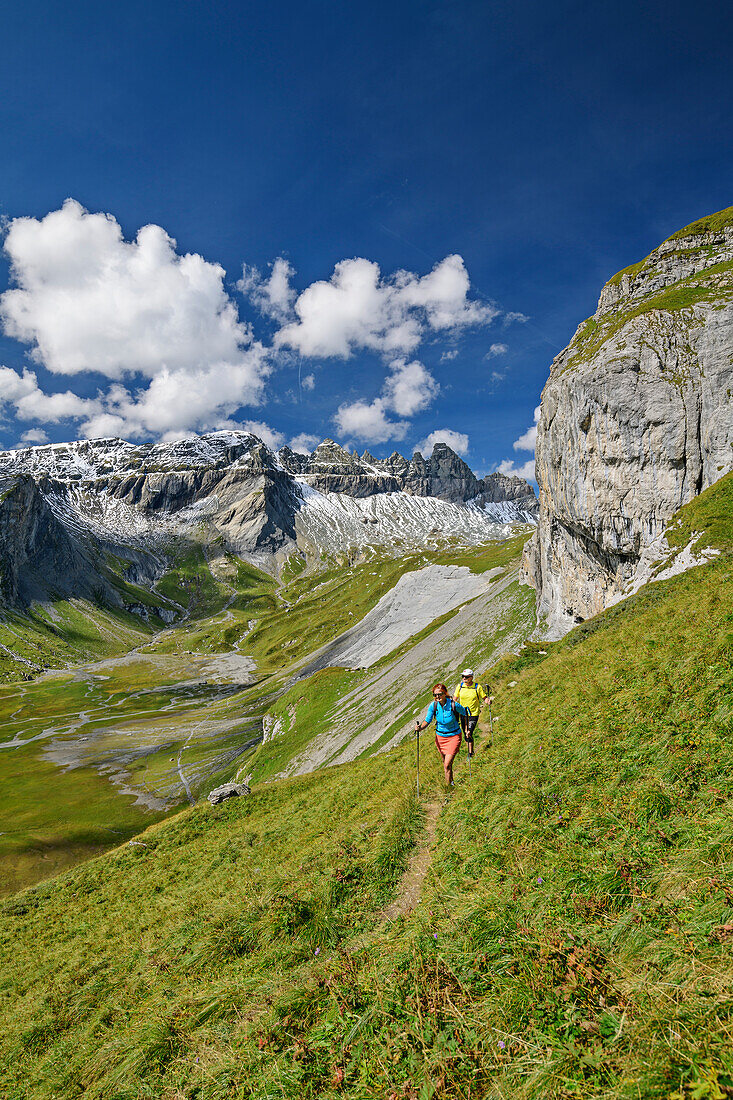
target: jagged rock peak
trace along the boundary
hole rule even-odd
[[[400,491],[419,496],[432,496],[452,502],[476,500],[478,504],[518,500],[530,514],[538,507],[532,490],[526,481],[507,479],[497,474],[478,480],[466,463],[445,443],[437,443],[428,461],[417,450],[409,461],[396,450],[386,459],[375,459],[367,450],[361,458],[330,439],[323,440],[309,456],[284,447],[275,455],[259,438],[245,431],[226,430],[164,443],[135,444],[119,439],[103,439],[44,445],[0,453],[0,475],[25,473],[63,485],[104,482],[119,499],[148,508],[187,505],[204,490],[210,492],[222,478],[266,474],[272,477],[289,475],[322,492],[335,492],[357,497]]]
[[[478,504],[517,500],[530,515],[537,511],[537,502],[533,490],[525,480],[496,474],[478,480],[467,464],[445,443],[436,443],[429,461],[417,450],[409,461],[397,451],[384,459],[376,459],[368,450],[360,457],[347,451],[331,440],[325,440],[309,455],[294,454],[289,448],[282,448],[277,455],[284,469],[321,492],[338,492],[357,497],[369,496],[375,493],[401,491],[418,496],[431,496],[456,503],[476,500]]]

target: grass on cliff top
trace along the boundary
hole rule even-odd
[[[535,1098],[545,1100],[723,1100],[733,1086],[733,563],[728,550],[712,563],[651,586],[556,642],[504,658],[489,674],[496,695],[493,749],[483,720],[471,781],[461,759],[457,787],[440,814],[429,874],[414,912],[389,924],[378,918],[420,833],[420,813],[411,797],[414,746],[268,787],[216,809],[201,805],[153,828],[129,845],[7,901],[1,918],[0,1087],[5,1100],[79,1097],[117,1100],[373,1098]],[[435,798],[436,762],[427,737],[422,761],[427,802]],[[716,512],[721,482],[701,498],[698,517]],[[733,518],[728,512],[722,538],[729,540]]]
[[[679,281],[666,289],[625,309],[620,309],[597,320],[593,317],[587,319],[571,345],[573,353],[569,360],[569,365],[581,357],[587,358],[595,354],[601,346],[618,333],[624,326],[637,317],[654,311],[675,312],[692,307],[700,302],[729,301],[733,292],[733,262],[727,261],[712,266],[704,271]],[[712,284],[707,283],[709,276],[723,275],[723,280]]]
[[[733,225],[733,205],[720,211],[697,220],[672,235],[667,239],[672,240],[682,239],[707,233],[716,232]]]
[[[681,240],[709,233],[717,232],[733,225],[733,206],[704,217],[679,230],[666,239],[668,241]],[[644,268],[653,252],[642,260],[623,269],[615,274],[609,281],[609,285],[619,285],[623,276],[628,274],[631,278]]]

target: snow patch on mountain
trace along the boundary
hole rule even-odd
[[[252,446],[263,444],[249,433],[226,430],[166,443],[134,444],[115,438],[75,441],[24,448],[0,453],[0,473],[26,473],[36,476],[42,474],[61,482],[92,481],[111,474],[126,474],[143,468],[162,472],[246,464]],[[273,469],[284,469],[278,459],[270,454]]]
[[[350,547],[362,549],[375,544],[393,548],[440,545],[453,538],[463,545],[475,545],[510,534],[512,523],[534,523],[534,517],[511,501],[481,506],[475,503],[456,504],[433,497],[417,497],[402,492],[382,493],[357,499],[340,493],[322,493],[300,480],[295,479],[303,501],[295,521],[299,545],[309,544],[327,552],[338,552]]]

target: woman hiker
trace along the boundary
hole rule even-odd
[[[460,747],[461,733],[458,716],[468,714],[467,708],[450,698],[445,684],[436,684],[433,689],[433,700],[422,723],[418,720],[416,724],[416,732],[423,730],[436,718],[436,744],[442,758],[446,783],[450,788],[454,786],[452,766]]]
[[[487,696],[482,685],[474,682],[472,669],[467,668],[463,670],[461,682],[456,688],[453,698],[467,709],[468,713],[466,717],[461,716],[460,722],[464,735],[469,756],[474,753],[474,731],[477,724],[480,710],[483,704],[487,700]]]

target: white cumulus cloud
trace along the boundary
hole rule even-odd
[[[374,443],[380,443],[392,439],[398,440],[404,438],[409,424],[405,421],[389,421],[386,414],[387,408],[383,398],[376,398],[370,404],[362,400],[340,406],[334,418],[342,436],[351,436]]]
[[[26,217],[11,221],[5,243],[15,285],[0,297],[0,314],[6,333],[30,345],[32,357],[53,373],[64,375],[100,374],[118,382],[143,377],[150,384],[129,389],[117,384],[93,401],[73,395],[49,395],[45,402],[34,390],[18,401],[18,415],[53,422],[65,418],[86,418],[81,427],[88,434],[158,435],[167,437],[215,428],[242,404],[259,404],[269,368],[267,353],[238,318],[236,307],[224,290],[224,268],[195,254],[178,255],[175,242],[159,225],[141,227],[134,241],[126,241],[116,220],[109,214],[89,214],[77,201],[71,200],[41,219]]]
[[[422,277],[401,270],[384,279],[377,264],[362,257],[337,262],[331,280],[314,282],[300,294],[293,305],[297,320],[285,325],[275,335],[275,346],[294,349],[302,355],[346,358],[364,348],[387,356],[411,353],[429,332],[457,330],[468,326],[489,324],[498,314],[494,305],[468,300],[470,283],[462,257],[454,254],[445,258],[429,274]]]
[[[535,480],[535,460],[534,457],[516,467],[514,461],[509,459],[503,460],[497,467],[498,472],[511,476],[517,476],[529,480]],[[537,438],[537,428],[541,411],[541,405],[534,409],[533,418],[534,422],[518,439],[513,442],[513,448],[517,451],[530,451],[534,452]]]
[[[389,372],[384,382],[381,394],[370,403],[363,400],[341,404],[334,419],[342,435],[349,435],[375,443],[404,438],[409,424],[404,420],[388,420],[389,412],[408,418],[425,409],[438,394],[441,387],[423,364],[417,360],[408,362],[403,358],[396,358],[389,365]]]
[[[264,273],[245,265],[237,287],[259,311],[274,322],[273,346],[266,347],[241,318],[225,286],[225,269],[195,253],[180,254],[175,240],[159,225],[145,225],[128,241],[114,215],[90,212],[71,198],[41,218],[21,217],[9,222],[4,243],[11,270],[11,287],[0,295],[0,321],[6,334],[27,345],[31,359],[53,375],[80,380],[62,392],[52,392],[46,372],[0,367],[0,412],[11,413],[44,437],[43,425],[71,421],[80,435],[174,439],[235,424],[231,418],[264,403],[266,381],[277,363],[301,357],[347,358],[364,351],[374,352],[389,365],[378,397],[342,403],[333,417],[342,434],[375,443],[405,438],[411,416],[425,410],[440,392],[437,380],[415,356],[415,349],[428,337],[453,336],[469,326],[488,326],[499,314],[495,305],[470,298],[470,280],[461,255],[448,255],[424,276],[404,270],[384,276],[377,264],[363,258],[343,259],[329,278],[311,283],[299,295],[293,286],[294,271],[288,260],[279,256]],[[255,432],[274,448],[286,438],[259,419],[235,425]],[[315,374],[306,373],[299,386],[306,393],[315,387]],[[306,449],[316,438],[305,432],[294,440]],[[450,433],[458,449],[469,446],[463,433]],[[447,362],[457,354],[455,347],[443,353]]]
[[[242,277],[236,284],[238,290],[252,301],[253,305],[263,314],[282,324],[290,319],[296,295],[290,281],[295,271],[286,259],[280,257],[275,260],[271,266],[269,278],[265,279],[257,267],[244,265]]]
[[[275,451],[281,447],[285,441],[285,437],[283,433],[275,429],[270,428],[265,422],[248,420],[241,423],[232,423],[230,427],[249,432],[256,436],[264,442],[268,448]]]
[[[35,372],[25,370],[22,375],[8,367],[0,367],[0,406],[12,405],[17,418],[23,420],[38,420],[48,423],[55,423],[68,418],[77,419],[91,415],[101,408],[100,401],[82,398],[70,391],[48,394],[40,390]]]
[[[32,393],[38,389],[36,376],[33,372],[25,371],[20,375],[12,369],[2,365],[0,369],[0,405],[13,404],[19,399],[28,394]]]
[[[71,391],[48,394],[37,388],[17,400],[15,404],[16,415],[19,419],[47,423],[58,423],[63,420],[84,418],[98,413],[101,407],[99,401],[79,397]]]
[[[428,459],[432,453],[435,443],[444,442],[457,454],[465,456],[469,449],[469,440],[468,435],[448,428],[435,430],[417,444],[416,448]]]
[[[49,438],[46,432],[41,429],[31,429],[23,433],[18,444],[22,446],[41,445],[48,442]]]
[[[318,436],[306,433],[301,433],[290,440],[289,446],[292,451],[303,454],[310,454],[316,448],[320,441]]]
[[[0,297],[0,312],[7,334],[33,346],[32,356],[54,373],[71,375],[90,370],[116,379],[135,372],[154,378],[164,365],[168,370],[195,369],[217,362],[237,362],[252,333],[238,320],[236,308],[223,289],[224,269],[195,254],[177,255],[175,242],[159,225],[141,227],[134,242],[124,241],[120,226],[110,214],[89,214],[77,201],[67,200],[62,207],[39,220],[27,216],[11,221],[5,243],[16,285]]]
[[[517,467],[511,460],[505,460],[500,463],[497,468],[497,472],[510,476],[517,476],[529,480],[535,480],[535,462],[534,458]]]
[[[539,421],[541,410],[541,406],[537,406],[534,411],[534,424],[516,440],[513,443],[513,449],[516,450],[534,451],[536,446],[537,432],[537,426]]]
[[[385,381],[383,393],[386,406],[399,415],[409,417],[425,409],[438,394],[441,387],[423,364],[416,360],[407,363],[404,359],[396,359],[389,364],[390,372]]]

